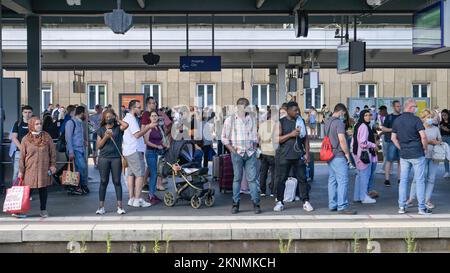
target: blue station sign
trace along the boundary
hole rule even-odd
[[[180,56],[180,68],[179,68],[181,72],[198,71],[221,71],[221,56]]]

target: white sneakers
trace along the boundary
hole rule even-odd
[[[141,199],[129,199],[128,204],[128,206],[135,207],[149,207],[152,205],[144,200],[145,199],[139,198]]]
[[[106,211],[104,207],[100,208],[96,211],[97,216],[98,215],[103,215],[107,212]],[[126,211],[122,208],[118,207],[117,210],[117,214],[122,215],[126,213]]]
[[[445,172],[443,176],[443,178],[447,178],[450,177],[449,172]]]
[[[149,207],[152,205],[144,200],[145,199],[139,198],[141,199],[134,199],[132,206],[135,207]]]
[[[96,211],[97,216],[98,215],[104,215],[106,212],[104,208],[104,207],[100,208]]]
[[[372,204],[376,203],[376,200],[368,196],[367,195],[365,199],[361,201],[361,203],[366,204]]]
[[[278,201],[275,206],[274,209],[274,211],[280,212],[281,211],[284,209],[284,206],[281,201]]]
[[[282,202],[281,201],[277,201],[275,206],[273,210],[277,212],[284,210],[284,206]],[[303,204],[303,209],[308,212],[310,212],[314,210],[314,209],[310,203],[311,202],[307,201]]]
[[[126,214],[126,211],[122,208],[118,207],[117,210],[117,214],[121,215]]]
[[[310,212],[314,210],[314,209],[310,203],[309,201],[305,201],[305,203],[303,205],[303,209],[308,212]]]

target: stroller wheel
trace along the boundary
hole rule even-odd
[[[215,197],[212,195],[208,195],[210,194],[206,195],[205,200],[204,199],[205,204],[207,207],[211,207],[213,206],[215,201]]]
[[[197,195],[193,195],[195,196],[192,196],[191,201],[191,206],[195,209],[196,209],[200,208],[201,204],[201,201],[200,197],[197,196]]]
[[[176,200],[173,193],[171,192],[166,192],[164,196],[164,201],[165,205],[171,207],[175,205],[176,201]]]

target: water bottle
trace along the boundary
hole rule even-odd
[[[306,168],[306,178],[309,179],[310,177],[310,169],[308,165]]]

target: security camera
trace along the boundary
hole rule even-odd
[[[151,65],[157,65],[159,63],[160,59],[160,55],[154,54],[152,52],[146,53],[148,54],[143,55],[143,59],[146,64]]]

